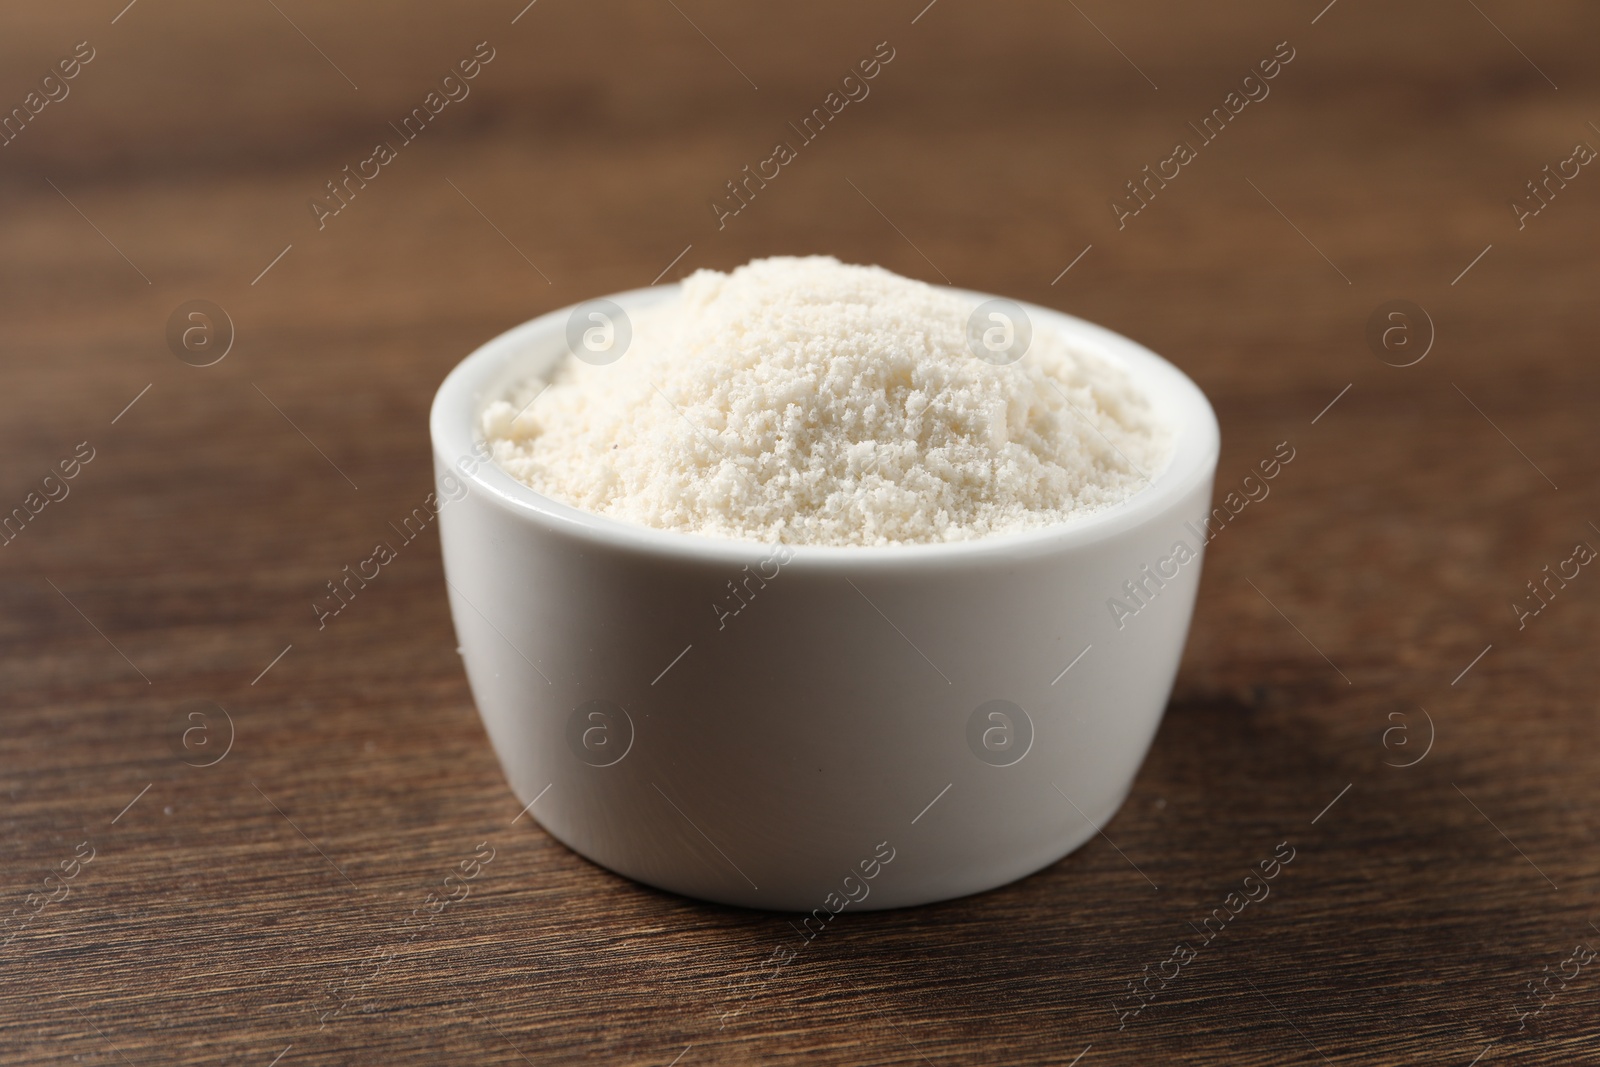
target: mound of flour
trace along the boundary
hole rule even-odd
[[[1170,434],[1155,420],[1140,390],[1119,367],[1073,349],[1043,323],[1035,323],[1031,345],[1020,362],[998,366],[977,358],[967,344],[967,322],[977,302],[874,267],[845,265],[830,257],[776,257],[752,262],[727,274],[703,269],[685,280],[680,301],[633,317],[633,342],[618,361],[598,367],[567,356],[547,380],[528,380],[485,409],[481,427],[501,468],[542,494],[587,511],[662,529],[754,541],[828,545],[870,545],[956,541],[1053,524],[1124,500],[1160,469],[1170,452]]]

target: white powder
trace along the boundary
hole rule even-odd
[[[1073,348],[1045,323],[1034,322],[1031,344],[1021,361],[1001,366],[977,358],[967,344],[967,323],[977,301],[872,267],[845,265],[830,257],[776,257],[752,262],[728,274],[701,269],[684,281],[680,302],[633,317],[633,342],[618,361],[598,367],[566,356],[549,379],[525,382],[485,410],[481,426],[500,467],[538,492],[581,509],[658,528],[753,541],[840,545],[957,541],[1053,524],[1125,500],[1165,464],[1172,436],[1156,422],[1143,395],[1122,369]]]

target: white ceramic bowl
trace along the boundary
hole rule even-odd
[[[1169,697],[1191,617],[1219,443],[1217,420],[1201,391],[1179,370],[1129,339],[1055,311],[1023,304],[1036,330],[1053,329],[1131,372],[1177,435],[1172,461],[1123,504],[1051,528],[960,543],[867,548],[795,546],[777,555],[767,546],[650,529],[584,512],[542,496],[482,459],[478,414],[510,385],[564,357],[570,308],[543,315],[488,342],[451,371],[431,408],[443,556],[452,613],[472,692],[509,783],[534,819],[574,851],[635,880],[709,901],[812,913],[807,929],[841,910],[912,905],[988,890],[1043,868],[1085,842],[1118,811],[1151,741]],[[669,285],[609,297],[630,313],[677,295]]]

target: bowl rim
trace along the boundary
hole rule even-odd
[[[894,568],[1054,553],[1105,540],[1159,519],[1214,475],[1220,452],[1220,431],[1213,408],[1199,387],[1175,365],[1130,338],[1071,314],[1015,299],[1037,326],[1041,320],[1059,328],[1067,340],[1126,369],[1168,423],[1176,422],[1172,453],[1162,470],[1124,500],[1056,524],[959,541],[865,546],[786,544],[790,557],[783,566],[810,569]],[[478,428],[482,409],[507,383],[509,362],[534,350],[563,344],[567,320],[574,309],[603,298],[633,313],[670,300],[681,290],[680,282],[614,293],[554,309],[505,331],[479,346],[450,371],[437,391],[428,416],[437,476],[446,468],[503,509],[549,531],[587,540],[608,548],[682,562],[742,564],[769,556],[779,544],[650,527],[580,509],[544,495],[519,481],[478,450],[484,439]],[[934,286],[972,300],[1011,299],[951,286]],[[459,461],[469,457],[479,460],[468,468]]]

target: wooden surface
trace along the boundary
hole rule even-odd
[[[0,102],[9,109],[83,39],[96,55],[0,154],[0,506],[20,506],[83,441],[95,457],[0,552],[0,919],[0,1063],[204,1063],[1007,1064],[1600,1062],[1600,972],[1597,888],[1595,726],[1600,577],[1587,567],[1520,630],[1512,603],[1583,540],[1599,548],[1595,254],[1600,174],[1585,166],[1521,229],[1508,201],[1583,141],[1600,147],[1595,9],[1585,4],[1285,2],[737,5],[711,1],[394,4],[101,2],[7,6]],[[1034,877],[979,897],[889,914],[847,914],[778,976],[747,981],[793,932],[785,916],[711,907],[636,886],[578,859],[517,813],[468,697],[430,531],[321,633],[310,601],[432,488],[424,417],[436,384],[468,350],[518,321],[577,300],[777,252],[819,252],[1060,307],[1123,331],[1175,360],[1212,396],[1224,428],[1219,497],[1285,440],[1297,457],[1210,547],[1191,641],[1164,727],[1109,834]],[[483,40],[495,51],[471,85],[321,230],[307,204]],[[722,230],[708,204],[884,40],[895,52],[871,86]],[[1295,59],[1122,230],[1107,205],[1285,41]],[[1135,1016],[1128,983],[1171,971],[1173,949],[1284,841],[1296,858]],[[1373,309],[1399,297],[1423,306],[1438,337],[1420,364],[1388,367],[1363,339]],[[221,363],[197,369],[168,351],[168,315],[191,298],[223,306],[237,338]],[[482,843],[494,853],[463,898],[420,926],[406,921]]]

